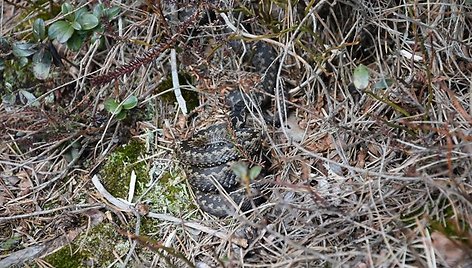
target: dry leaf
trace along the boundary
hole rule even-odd
[[[306,145],[306,149],[307,149],[313,152],[319,153],[324,152],[331,149],[335,149],[335,145],[333,139],[332,141],[332,137],[328,135],[324,135],[324,136],[318,139],[314,142]]]
[[[463,264],[466,260],[468,256],[465,250],[466,247],[461,242],[450,239],[443,234],[436,231],[431,234],[432,243],[436,253],[448,266],[453,267],[458,267],[458,265]]]
[[[310,165],[303,161],[301,161],[301,180],[304,181],[308,181],[308,180],[310,177],[311,172],[311,168]]]
[[[298,119],[296,116],[292,115],[287,119],[285,129],[287,134],[293,141],[298,142],[302,142],[303,139],[305,135],[305,130],[299,127],[298,123]]]
[[[373,155],[379,157],[380,157],[382,152],[382,148],[379,145],[370,143],[366,146],[368,147],[368,151]]]
[[[358,154],[357,159],[357,161],[355,165],[356,167],[363,168],[365,167],[365,160],[367,156],[367,151],[362,147],[361,147]]]
[[[29,174],[25,171],[21,171],[16,174],[16,176],[21,179],[20,180],[19,186],[20,190],[18,197],[23,196],[30,193],[33,186],[33,185],[30,179]]]

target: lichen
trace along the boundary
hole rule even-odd
[[[159,213],[169,213],[175,215],[179,215],[195,207],[192,201],[186,185],[179,174],[169,172],[165,172],[159,178],[155,178],[158,180],[154,186],[153,191],[149,192],[146,198],[151,204],[151,211]]]

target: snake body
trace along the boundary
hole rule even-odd
[[[250,168],[256,163],[261,162],[262,134],[260,130],[246,126],[247,111],[245,97],[241,91],[235,90],[226,95],[226,102],[230,109],[231,123],[219,123],[199,131],[190,138],[181,142],[178,151],[178,158],[184,166],[189,183],[195,194],[198,203],[202,210],[218,217],[224,217],[234,214],[237,208],[246,211],[259,205],[265,201],[262,191],[265,185],[260,179],[267,174],[265,166],[254,181],[244,181],[233,172],[233,165],[238,162],[244,162]],[[258,84],[258,88],[248,93],[259,106],[264,106],[266,102],[261,91],[273,93],[275,84],[276,66],[271,65],[275,58],[275,51],[269,46],[259,42],[253,48],[254,55],[251,64],[263,74],[264,79]]]

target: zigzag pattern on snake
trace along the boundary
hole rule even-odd
[[[182,141],[177,151],[180,162],[184,165],[188,180],[195,194],[198,203],[202,210],[218,217],[233,215],[237,210],[246,211],[258,206],[265,201],[262,191],[266,184],[261,180],[267,173],[264,165],[258,177],[253,182],[244,182],[232,171],[232,165],[237,162],[244,162],[251,168],[254,164],[261,162],[262,133],[258,129],[246,126],[247,109],[244,94],[238,90],[234,90],[226,96],[226,103],[230,110],[231,123],[220,123],[199,131],[190,139]],[[254,55],[252,59],[252,64],[264,78],[255,89],[248,93],[259,106],[264,106],[267,102],[262,91],[273,93],[275,84],[277,64],[272,64],[275,60],[275,51],[270,46],[258,41],[253,47]]]

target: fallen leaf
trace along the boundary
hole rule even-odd
[[[26,195],[30,193],[33,186],[33,185],[29,176],[29,174],[25,171],[21,171],[16,174],[16,176],[21,179],[20,180],[19,186],[20,190],[18,197]]]
[[[357,160],[355,166],[360,168],[364,168],[365,166],[365,160],[367,156],[367,151],[362,147],[361,147],[357,156]]]
[[[331,149],[335,149],[335,145],[333,140],[332,140],[331,136],[327,135],[323,135],[325,136],[319,138],[315,141],[311,143],[306,145],[305,148],[313,152],[319,153],[324,152]]]
[[[450,267],[457,267],[465,262],[470,262],[470,257],[465,250],[466,246],[462,244],[462,243],[458,241],[452,240],[443,234],[436,231],[431,234],[432,244],[434,249],[436,253],[440,258],[442,260]]]
[[[301,180],[304,181],[308,181],[310,177],[311,172],[311,168],[309,164],[303,161],[301,161]]]
[[[299,127],[298,122],[298,117],[292,115],[287,119],[285,129],[287,134],[293,141],[298,142],[302,142],[303,139],[305,135],[305,130]]]

